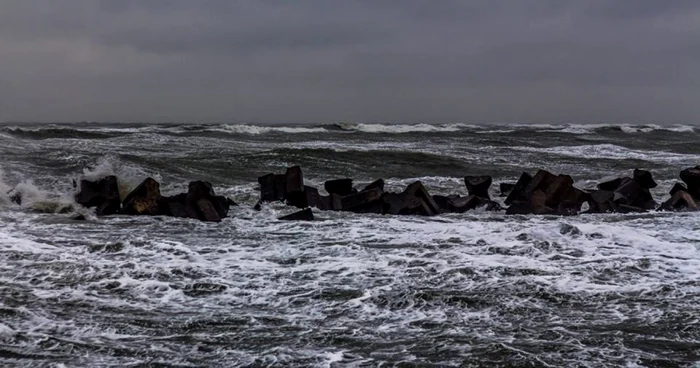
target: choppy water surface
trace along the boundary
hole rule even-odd
[[[246,125],[0,125],[0,194],[15,187],[25,195],[23,206],[11,205],[5,196],[0,199],[0,366],[149,366],[186,367],[270,366],[277,367],[471,366],[664,367],[691,366],[700,360],[700,215],[696,213],[658,213],[536,217],[479,211],[428,218],[316,212],[317,222],[284,224],[274,219],[293,210],[280,205],[266,206],[260,213],[251,209],[257,198],[256,177],[299,163],[309,184],[320,186],[325,179],[350,176],[360,185],[382,176],[396,190],[418,178],[435,194],[465,193],[462,176],[491,174],[495,182],[516,180],[522,171],[540,168],[573,175],[579,187],[587,189],[603,178],[629,174],[634,167],[651,169],[660,185],[653,194],[661,202],[683,168],[700,164],[700,128],[689,126],[542,125],[526,126],[415,125],[411,126],[349,124],[277,127]],[[156,217],[113,217],[73,221],[68,215],[39,213],[57,203],[70,203],[73,179],[84,174],[93,177],[117,173],[126,191],[150,175],[161,181],[164,194],[183,192],[191,179],[211,180],[217,192],[232,197],[242,205],[220,224]]]

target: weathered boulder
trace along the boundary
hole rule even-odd
[[[287,180],[286,178],[286,174],[273,174],[273,181],[275,197],[274,198],[279,201],[284,201],[286,197],[287,190],[286,189],[287,185],[286,184]]]
[[[176,217],[188,218],[192,218],[208,222],[219,222],[227,216],[231,205],[236,205],[233,201],[224,196],[219,196],[214,193],[211,183],[202,181],[194,181],[189,184],[188,192],[168,197],[161,197],[158,201],[159,214]]]
[[[413,196],[420,199],[424,203],[425,211],[431,213],[428,215],[436,215],[440,213],[440,208],[435,202],[432,197],[427,190],[420,181],[416,181],[408,186],[404,192],[405,193]]]
[[[609,180],[605,182],[602,182],[597,185],[598,190],[612,191],[616,190],[621,184],[623,180],[632,180],[629,178],[614,178],[616,179]]]
[[[160,191],[160,184],[154,179],[149,177],[127,195],[122,203],[122,213],[130,215],[160,215],[159,202],[161,196]]]
[[[119,213],[121,205],[119,190],[118,181],[116,176],[108,176],[96,181],[92,181],[84,179],[80,181],[80,190],[75,196],[75,202],[85,207],[91,208],[95,207],[97,216],[111,215]]]
[[[450,209],[450,200],[460,198],[460,196],[455,194],[456,195],[450,195],[446,196],[442,195],[432,195],[433,201],[440,207],[442,212],[452,212]]]
[[[685,210],[696,211],[699,209],[697,200],[691,196],[687,191],[683,190],[676,190],[672,195],[672,197],[661,205],[657,210],[666,211],[681,211]]]
[[[346,196],[357,192],[353,187],[353,180],[349,178],[344,178],[340,179],[329,180],[324,183],[324,189],[330,194],[337,194],[341,196]]]
[[[633,180],[637,182],[642,188],[649,189],[655,188],[658,185],[653,178],[651,172],[646,170],[642,170],[637,168],[635,168],[633,172]]]
[[[421,199],[403,192],[401,193],[385,193],[382,197],[382,206],[384,214],[399,215],[432,215],[425,204]]]
[[[385,193],[382,197],[383,206],[382,204],[383,213],[387,214],[402,215],[417,215],[432,216],[441,213],[441,208],[425,188],[419,180],[411,184],[401,193]]]
[[[464,197],[457,195],[442,196],[440,195],[433,195],[432,197],[435,202],[440,208],[440,213],[461,213],[481,207],[486,206],[486,210],[491,211],[497,211],[502,209],[500,204],[490,200],[472,195]]]
[[[294,166],[287,169],[285,176],[286,182],[285,191],[286,189],[285,198],[287,204],[300,208],[304,208],[308,206],[306,196],[304,192],[305,188],[302,171],[299,166]]]
[[[283,174],[274,174],[270,173],[258,178],[258,182],[260,186],[260,202],[267,202],[282,201],[285,199],[286,189],[286,176]]]
[[[692,195],[696,198],[700,198],[700,165],[693,168],[689,168],[685,169],[680,172],[680,177],[682,181],[686,183],[687,187],[688,193]]]
[[[488,192],[492,182],[492,176],[465,176],[464,181],[466,186],[469,194],[480,198],[491,199]]]
[[[533,178],[529,173],[523,172],[519,179],[511,190],[504,202],[507,206],[517,201],[526,201],[530,194],[525,192],[525,188],[529,185]]]
[[[367,185],[362,191],[366,191],[375,188],[379,188],[383,193],[384,189],[384,184],[385,186],[384,180],[380,178]]]
[[[307,206],[311,207],[315,207],[321,210],[331,210],[329,203],[328,197],[324,197],[320,195],[318,189],[314,187],[309,186],[305,186],[305,190],[304,190],[306,198],[306,202]]]
[[[295,212],[291,214],[278,218],[278,220],[285,221],[313,221],[314,219],[313,211],[309,208],[307,208],[300,211]]]
[[[257,178],[260,186],[260,202],[271,202],[277,200],[275,188],[274,174],[271,173]]]
[[[548,214],[571,215],[579,213],[582,205],[588,198],[588,194],[580,189],[573,187],[573,179],[568,175],[556,175],[544,170],[539,170],[533,178],[524,173],[506,200],[506,204],[517,205],[511,209],[506,211],[507,214],[522,214],[526,213],[539,214]]]
[[[643,187],[637,180],[622,180],[621,184],[614,192],[614,196],[613,201],[619,206],[621,205],[630,206],[647,210],[656,208],[657,204],[654,200],[648,189]]]
[[[500,194],[499,196],[503,197],[508,196],[508,195],[514,188],[516,184],[514,183],[507,183],[503,182],[499,184]]]
[[[374,188],[357,193],[344,196],[340,199],[340,206],[343,211],[349,211],[363,213],[383,213],[381,199],[383,192],[380,188]]]
[[[187,193],[182,193],[177,195],[166,197],[160,197],[158,204],[159,208],[159,212],[161,215],[184,218],[198,218],[197,211],[193,208],[188,207],[186,204]]]
[[[610,190],[597,190],[590,194],[588,200],[589,208],[588,213],[601,213],[616,212],[617,206],[613,200],[614,196],[614,192]]]
[[[677,182],[674,185],[669,192],[669,193],[672,197],[676,192],[681,191],[686,191],[687,193],[687,189],[685,185]]]

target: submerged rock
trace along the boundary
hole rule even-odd
[[[285,221],[313,221],[314,219],[313,211],[309,208],[306,208],[306,209],[278,218],[278,220]]]

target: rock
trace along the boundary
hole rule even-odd
[[[697,198],[700,198],[700,166],[695,166],[697,167],[685,169],[680,172],[680,177],[682,181],[686,183],[688,189],[688,193],[692,195]]]
[[[342,211],[349,211],[367,213],[382,213],[382,205],[380,202],[383,192],[378,188],[375,188],[368,190],[345,196],[340,199]]]
[[[15,204],[21,206],[23,201],[23,197],[22,192],[18,191],[15,191],[14,194],[12,190],[7,193],[9,196],[10,201]]]
[[[624,205],[646,209],[651,209],[656,208],[657,205],[653,199],[648,189],[644,188],[636,180],[623,180],[621,185],[614,192],[613,202],[615,202],[618,206]]]
[[[183,193],[168,197],[161,197],[159,201],[159,206],[160,214],[168,216],[184,218],[193,218],[197,219],[198,217],[197,211],[193,208],[191,208],[186,205],[187,193]]]
[[[669,192],[669,193],[672,197],[676,192],[681,191],[686,191],[687,193],[687,189],[685,185],[677,182],[674,185]]]
[[[354,193],[357,191],[353,187],[353,180],[349,178],[345,178],[341,179],[338,179],[326,181],[324,184],[324,188],[329,194],[334,193],[332,194],[337,194],[342,196],[346,196]]]
[[[492,183],[492,176],[466,176],[464,179],[465,184],[470,195],[474,195],[481,198],[490,199],[488,191]]]
[[[227,217],[231,205],[237,205],[233,201],[224,196],[217,196],[214,192],[211,183],[202,181],[194,181],[189,184],[188,193],[184,193],[169,197],[161,197],[158,202],[159,213],[162,215],[185,218],[193,218],[208,222],[220,222],[223,218]]]
[[[285,176],[286,180],[286,184],[285,188],[286,192],[284,197],[288,205],[291,205],[300,208],[304,208],[308,206],[306,196],[304,192],[305,188],[301,168],[298,166],[294,166],[287,169]]]
[[[658,184],[654,180],[650,171],[642,170],[635,168],[633,172],[633,180],[637,182],[642,188],[649,189],[655,188]]]
[[[435,202],[442,210],[442,212],[451,212],[449,209],[449,203],[450,199],[455,198],[460,198],[460,196],[458,195],[442,196],[444,195],[433,195],[432,197]]]
[[[506,214],[509,215],[519,215],[532,214],[533,212],[532,208],[528,203],[520,201],[511,204],[506,210]]]
[[[617,207],[617,212],[624,213],[637,213],[646,212],[646,209],[639,207],[634,206],[625,204],[619,204]]]
[[[366,191],[375,188],[379,188],[383,193],[385,183],[383,179],[380,178],[369,184],[363,189],[362,190],[362,191]]]
[[[313,221],[314,219],[313,211],[309,208],[296,212],[279,218],[278,219],[278,220],[285,221]]]
[[[130,215],[159,215],[160,212],[158,204],[161,196],[160,191],[160,184],[154,179],[149,177],[127,195],[123,202],[122,209],[122,213]]]
[[[614,196],[614,192],[609,190],[597,190],[590,194],[588,202],[590,208],[588,212],[591,213],[600,213],[615,212],[617,208],[616,204],[613,201]]]
[[[286,188],[287,186],[286,181],[287,183],[286,174],[274,174],[273,178],[274,186],[275,200],[284,201],[286,197],[287,192]]]
[[[547,205],[548,201],[548,195],[543,191],[538,189],[533,191],[530,197],[529,203],[532,209],[532,214],[550,214],[554,212],[553,208]]]
[[[260,186],[260,190],[261,194],[260,197],[260,201],[265,202],[271,202],[277,200],[279,200],[276,194],[275,185],[275,174],[268,174],[258,178],[258,182]]]
[[[286,193],[288,194],[298,192],[303,192],[304,188],[304,184],[302,171],[300,166],[294,166],[287,168],[285,176],[286,178]]]
[[[121,205],[118,182],[116,176],[108,176],[97,181],[81,180],[79,193],[75,195],[75,202],[87,208],[95,207],[97,216],[111,215],[119,213]]]
[[[85,221],[87,218],[82,214],[77,214],[71,217],[71,219],[75,221]]]
[[[612,191],[616,190],[621,184],[623,178],[618,178],[607,181],[599,183],[597,186],[598,190]]]
[[[518,180],[512,189],[504,202],[507,206],[517,201],[526,201],[529,195],[524,192],[525,188],[529,185],[533,178],[529,173],[523,172]]]
[[[324,197],[320,195],[318,189],[314,187],[309,186],[305,186],[306,204],[310,207],[315,207],[321,210],[330,210],[332,209],[330,205],[329,197]]]
[[[582,234],[581,230],[574,226],[569,224],[564,223],[560,225],[560,234],[565,235],[569,235],[574,237],[582,235]]]
[[[686,191],[682,189],[680,189],[673,192],[672,197],[661,205],[657,210],[666,211],[676,211],[685,210],[696,211],[699,209],[697,201]]]
[[[463,213],[470,210],[476,209],[476,208],[488,203],[492,201],[485,198],[474,195],[470,195],[466,197],[451,198],[453,199],[448,200],[448,206],[444,212]]]
[[[508,195],[514,188],[516,184],[514,183],[507,183],[503,182],[499,184],[500,194],[499,196],[504,197]]]
[[[404,192],[405,193],[416,197],[423,201],[423,202],[427,211],[425,211],[431,213],[427,215],[436,215],[440,213],[440,208],[435,202],[432,197],[420,181],[418,181],[409,185]]]
[[[198,214],[198,218],[202,221],[209,222],[219,222],[222,220],[222,216],[218,213],[213,204],[210,200],[202,198],[196,201],[196,206]]]
[[[385,193],[382,197],[382,208],[384,214],[399,215],[430,215],[431,213],[423,201],[415,196],[404,193]]]
[[[579,213],[582,205],[588,199],[588,194],[574,187],[573,186],[573,179],[568,175],[555,175],[544,170],[539,170],[536,175],[529,180],[527,176],[522,176],[521,179],[509,196],[505,203],[518,204],[514,209],[505,212],[508,214],[523,213],[542,214],[550,214],[571,215]]]

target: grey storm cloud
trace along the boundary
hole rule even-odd
[[[700,112],[700,2],[675,0],[575,0],[426,1],[410,0],[343,1],[321,0],[282,1],[88,0],[13,0],[0,3],[0,121],[133,121],[324,122],[347,121],[378,122],[553,122],[696,123]]]

